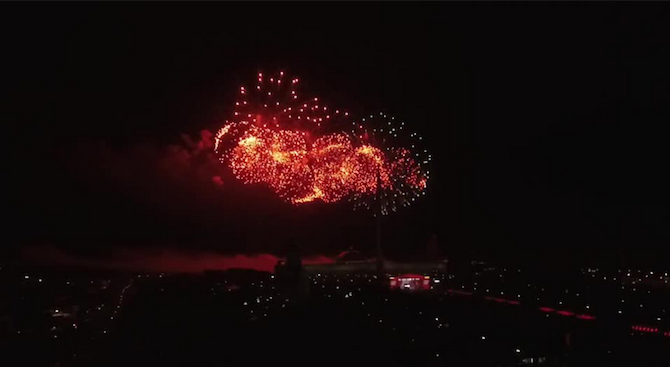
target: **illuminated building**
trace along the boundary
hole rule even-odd
[[[415,274],[404,274],[396,276],[391,276],[389,279],[389,285],[391,289],[395,289],[405,291],[430,290],[430,276],[426,276]]]
[[[445,272],[447,267],[447,259],[410,262],[397,262],[385,259],[383,261],[383,268],[386,273],[394,275],[396,280],[404,285],[409,284],[410,288],[414,290],[423,289],[430,289],[430,278],[424,278],[429,274]],[[326,264],[321,264],[305,265],[304,268],[306,272],[312,275],[322,274],[377,273],[377,259],[374,257],[367,257],[355,250],[350,250],[341,253],[334,263]],[[420,285],[414,284],[410,278],[420,278]],[[428,281],[427,286],[424,286],[424,279]]]

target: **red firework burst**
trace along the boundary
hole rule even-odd
[[[325,202],[334,202],[350,195],[359,202],[365,202],[364,198],[376,197],[379,191],[399,193],[405,199],[406,193],[425,190],[427,177],[416,162],[409,150],[385,146],[387,139],[377,139],[377,128],[369,128],[360,123],[352,122],[355,127],[351,134],[341,131],[351,122],[349,113],[343,110],[331,109],[316,98],[302,100],[297,92],[298,78],[288,79],[283,72],[276,76],[268,78],[259,73],[256,87],[251,90],[241,87],[239,99],[235,104],[234,118],[223,126],[216,135],[215,148],[221,155],[221,160],[229,166],[236,177],[247,184],[260,183],[266,184],[285,200],[295,204],[305,203],[319,199]],[[388,212],[384,204],[382,214]]]

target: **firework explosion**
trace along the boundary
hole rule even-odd
[[[316,98],[302,100],[297,93],[298,78],[288,79],[282,72],[276,76],[267,78],[260,72],[254,89],[241,87],[233,118],[218,131],[215,138],[215,149],[221,156],[221,161],[229,166],[236,178],[247,184],[261,183],[270,187],[283,199],[294,204],[306,203],[319,199],[325,202],[334,202],[350,196],[360,206],[371,208],[371,203],[380,202],[379,212],[385,214],[401,205],[406,205],[424,192],[429,174],[421,166],[430,160],[430,156],[412,152],[396,143],[403,130],[404,123],[395,128],[390,117],[387,127],[377,127],[386,116],[363,118],[358,122],[352,120],[348,111],[330,109]],[[416,133],[411,133],[412,149],[422,140]]]
[[[351,199],[354,203],[355,208],[363,207],[385,215],[415,201],[417,197],[424,195],[429,176],[429,172],[425,167],[432,161],[432,157],[423,146],[423,138],[416,132],[412,132],[407,129],[403,121],[398,122],[395,117],[380,113],[363,117],[358,121],[351,122],[350,134],[360,147],[357,151],[367,157],[367,163],[362,161],[362,165],[369,165],[371,160],[375,161],[377,176],[373,177],[367,177],[363,184],[352,191]]]

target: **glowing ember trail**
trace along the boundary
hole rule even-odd
[[[397,147],[386,147],[386,140],[375,138],[377,129],[367,126],[364,119],[359,123],[351,121],[348,111],[330,109],[316,98],[301,100],[296,90],[299,79],[287,79],[282,71],[278,76],[268,78],[259,72],[256,85],[251,91],[241,86],[239,98],[235,103],[234,119],[226,123],[215,135],[215,149],[221,156],[221,161],[229,166],[236,178],[247,184],[261,183],[267,185],[286,201],[296,204],[311,202],[318,199],[327,202],[336,202],[348,196],[359,202],[375,197],[380,189],[384,194],[379,196],[387,199],[390,195],[401,196],[402,204],[406,206],[408,196],[425,190],[428,177],[409,149]],[[395,210],[396,206],[382,204],[381,213],[387,214],[387,207]],[[351,124],[355,126],[351,133],[343,131]],[[396,128],[388,127],[391,132],[397,137]]]

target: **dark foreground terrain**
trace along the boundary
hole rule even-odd
[[[414,292],[389,291],[385,281],[368,274],[315,275],[304,277],[302,289],[266,273],[249,273],[240,278],[221,273],[213,276],[193,275],[189,276],[137,275],[112,280],[101,289],[94,283],[96,291],[82,296],[77,300],[100,299],[101,311],[97,301],[79,309],[79,316],[46,316],[42,322],[51,324],[58,318],[59,326],[43,334],[35,333],[39,326],[23,327],[24,333],[13,334],[4,345],[6,355],[21,355],[25,365],[56,366],[239,366],[297,365],[476,366],[513,366],[532,365],[549,366],[670,365],[670,337],[664,335],[666,322],[659,317],[653,332],[635,331],[631,319],[606,316],[611,310],[587,300],[579,304],[563,290],[536,297],[534,293],[515,288],[535,288],[518,280],[506,285],[498,275],[457,281],[454,274],[433,274],[431,290]],[[662,295],[647,302],[646,308],[665,312]],[[98,316],[82,316],[96,312],[103,313]]]

